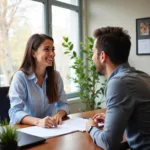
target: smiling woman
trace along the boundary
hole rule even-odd
[[[55,56],[54,48],[53,44],[53,40],[48,39],[44,41],[37,50],[33,50],[32,53],[33,56],[35,60],[36,66],[37,66],[35,72],[39,72],[40,69],[43,72],[41,69],[44,69],[44,71],[46,67],[51,66],[53,65],[53,61]]]
[[[54,126],[56,126],[62,122],[62,118],[69,113],[68,105],[66,96],[65,92],[63,88],[63,82],[61,77],[59,73],[55,69],[54,57],[55,57],[54,47],[54,43],[53,38],[47,35],[43,34],[33,34],[29,39],[27,43],[24,56],[23,61],[20,68],[14,75],[11,83],[9,95],[10,99],[11,107],[9,111],[10,120],[10,124],[21,123],[40,126],[48,128]],[[52,116],[54,109],[55,104],[57,112],[54,116]]]

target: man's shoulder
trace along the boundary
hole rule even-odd
[[[141,71],[133,70],[135,71],[129,70],[125,70],[127,71],[120,72],[114,75],[108,82],[107,86],[108,88],[113,90],[114,92],[114,90],[123,91],[125,90],[126,91],[134,92],[134,94],[137,89],[137,91],[145,87],[147,87],[147,86],[150,82],[150,76],[147,74]]]
[[[112,91],[110,92],[116,91],[120,91],[118,90],[124,89],[124,81],[122,81],[122,78],[115,76],[117,77],[113,76],[115,77],[111,78],[112,79],[108,81],[110,82],[107,83],[106,89]]]
[[[120,72],[116,74],[108,81],[107,86],[107,90],[111,91],[112,92],[116,93],[120,92],[121,93],[127,91],[128,91],[127,88],[127,86],[126,86],[129,82],[131,83],[133,82],[134,84],[134,81],[132,77],[130,77],[130,73],[126,72]]]
[[[120,82],[124,82],[122,83],[129,82],[135,82],[135,80],[139,80],[139,78],[144,77],[142,78],[148,79],[149,78],[150,80],[150,76],[144,72],[137,70],[134,69],[133,71],[132,68],[126,68],[128,69],[124,69],[114,75],[110,80],[111,82],[109,83],[113,82],[117,82],[115,81]]]
[[[114,79],[117,79],[124,83],[129,83],[130,81],[130,83],[134,82],[134,83],[139,81],[140,80],[150,80],[150,76],[146,73],[138,70],[127,69],[127,70],[120,72],[114,76]]]

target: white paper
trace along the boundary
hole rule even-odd
[[[138,53],[140,54],[144,53],[142,54],[150,53],[150,40],[148,39],[140,39],[142,40],[138,40]]]
[[[18,129],[19,131],[27,133],[33,135],[45,138],[47,139],[53,137],[69,133],[77,131],[81,131],[82,132],[86,130],[86,123],[88,119],[78,118],[73,118],[75,119],[71,119],[64,121],[63,120],[63,124],[53,128],[44,128],[36,126],[29,127],[20,129]],[[99,123],[99,126],[103,126],[104,125],[103,123]]]

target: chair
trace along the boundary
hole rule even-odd
[[[9,87],[0,87],[0,122],[4,120],[5,119],[7,119],[7,121],[11,120],[9,118],[8,112],[10,107],[10,103],[8,95]]]
[[[131,150],[127,142],[128,141],[125,141],[121,143],[121,146],[119,150]]]

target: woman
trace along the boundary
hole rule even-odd
[[[19,70],[14,74],[10,87],[9,95],[10,99],[11,107],[9,111],[10,120],[10,124],[14,124],[19,123],[33,125],[48,128],[55,126],[62,123],[62,118],[68,114],[69,110],[66,96],[65,92],[63,88],[63,82],[61,77],[59,73],[54,70],[54,61],[55,53],[54,42],[52,38],[47,35],[43,34],[33,34],[29,39],[27,43],[23,61],[21,66]],[[54,110],[55,105],[57,113],[52,117]]]

